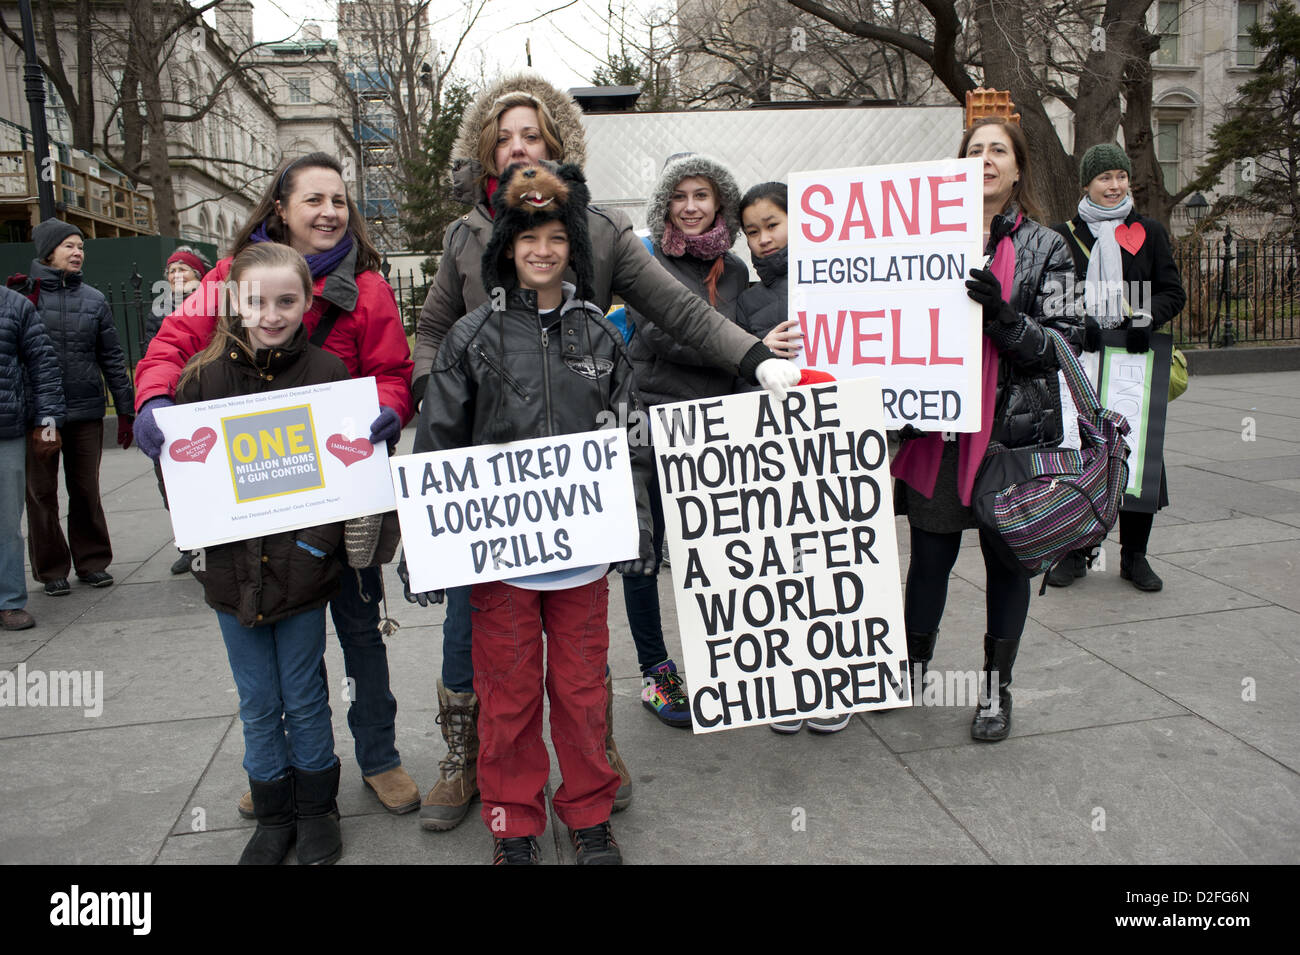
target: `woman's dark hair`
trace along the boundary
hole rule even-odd
[[[1027,217],[1041,222],[1044,218],[1033,183],[1029,158],[1029,149],[1026,136],[1018,124],[999,117],[984,117],[974,122],[965,132],[962,138],[957,157],[965,159],[969,143],[976,130],[984,126],[997,125],[1005,131],[1012,145],[1015,158],[1018,166],[1019,180],[1014,186],[1009,201],[1016,203]]]
[[[750,206],[760,201],[765,200],[771,201],[784,212],[788,213],[788,189],[785,183],[774,181],[768,181],[753,186],[744,194],[736,214],[742,217],[745,210]]]
[[[344,178],[342,165],[334,157],[322,152],[314,152],[281,163],[274,173],[270,183],[247,220],[236,235],[233,244],[233,253],[237,254],[250,243],[250,236],[265,222],[267,235],[275,242],[290,245],[288,232],[275,207],[277,201],[284,202],[292,195],[298,174],[307,168],[325,168]],[[351,235],[357,250],[356,272],[379,270],[381,257],[369,238],[365,221],[349,192],[345,178],[344,187],[348,212],[347,232]]]

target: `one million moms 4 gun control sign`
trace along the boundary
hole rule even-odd
[[[894,430],[909,424],[923,431],[974,432],[980,429],[982,333],[981,310],[968,296],[965,284],[971,269],[982,266],[982,167],[978,159],[947,160],[790,174],[789,319],[798,321],[804,339],[798,362],[830,373],[837,379],[879,377],[886,427]]]
[[[370,423],[379,415],[375,379],[370,377],[176,406],[159,410],[155,417],[165,437],[161,462],[177,547],[189,550],[391,510],[394,505],[385,447],[374,448],[368,440]]]
[[[702,733],[783,720],[811,718],[908,705],[910,698],[891,486],[878,379],[858,380],[793,388],[782,402],[765,392],[657,406],[650,414],[694,732]]]

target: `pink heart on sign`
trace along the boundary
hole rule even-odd
[[[190,440],[179,440],[172,443],[169,449],[169,453],[173,460],[184,463],[197,461],[203,463],[214,446],[217,438],[216,432],[211,427],[203,427],[196,430]]]
[[[1136,255],[1146,239],[1146,230],[1140,222],[1135,222],[1131,226],[1122,224],[1115,228],[1115,238],[1119,245],[1131,254]]]
[[[360,438],[350,441],[340,434],[333,434],[327,439],[326,446],[328,451],[347,466],[369,457],[373,452],[374,448],[370,441],[364,438]]]

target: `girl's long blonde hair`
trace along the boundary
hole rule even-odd
[[[296,271],[302,283],[305,297],[304,313],[311,305],[313,297],[310,269],[302,255],[290,247],[276,242],[262,242],[247,246],[234,257],[227,277],[222,288],[217,324],[209,344],[186,364],[176,388],[177,392],[201,373],[202,369],[219,358],[229,349],[238,349],[250,358],[255,354],[237,307],[239,285],[244,274],[252,268],[289,268]]]

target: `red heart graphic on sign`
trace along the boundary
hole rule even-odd
[[[328,451],[347,466],[369,457],[373,452],[374,448],[370,441],[364,438],[360,438],[350,441],[340,434],[333,434],[327,439],[326,446]]]
[[[1136,255],[1146,239],[1146,230],[1140,222],[1136,222],[1131,225],[1120,224],[1115,231],[1115,238],[1119,245],[1131,254]]]
[[[197,461],[203,463],[214,446],[217,438],[216,432],[211,427],[203,427],[196,430],[190,440],[179,440],[172,443],[169,449],[169,453],[173,460],[184,463]]]

